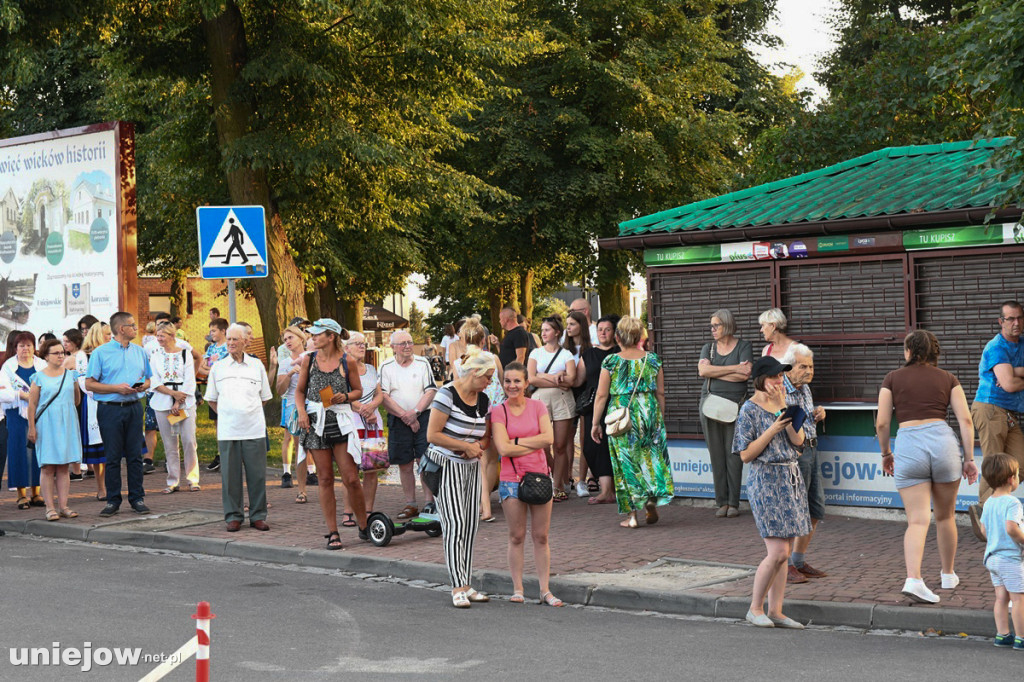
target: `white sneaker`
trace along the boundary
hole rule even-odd
[[[941,579],[941,589],[954,589],[959,585],[960,581],[959,577],[954,573],[948,574],[940,573]]]
[[[922,603],[939,603],[940,598],[926,587],[923,580],[907,578],[901,592],[904,595],[915,601]]]
[[[590,496],[590,492],[586,483],[581,481],[576,484],[576,491],[577,495],[581,498]]]

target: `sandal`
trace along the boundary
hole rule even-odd
[[[179,487],[177,486],[169,486],[162,490],[163,495],[164,494],[171,494],[179,491]]]
[[[631,513],[626,520],[620,523],[620,527],[634,529],[638,528],[639,526],[635,513]]]
[[[654,525],[659,519],[657,508],[657,503],[654,497],[650,497],[644,505],[645,517],[645,521],[647,525]]]
[[[587,480],[587,485],[588,489],[591,493],[595,493],[600,491],[600,487],[599,482],[596,478],[592,477]]]
[[[45,507],[46,505],[44,498],[40,495],[33,495],[30,501],[30,506],[41,507]]]
[[[17,501],[17,508],[20,510],[24,510],[29,509],[30,505],[29,499],[26,497],[20,497]]]
[[[457,608],[470,608],[471,604],[470,600],[466,591],[460,592],[452,592],[452,599],[453,605]]]
[[[45,516],[46,520],[52,522],[57,521],[60,517],[57,511],[52,509],[47,511]]]
[[[469,588],[466,592],[468,599],[472,602],[482,603],[489,602],[490,600],[489,596],[485,594],[479,592],[472,588]]]
[[[79,514],[73,510],[69,508],[65,507],[59,511],[59,516],[65,518],[75,518],[79,516]]]
[[[606,500],[600,498],[600,497],[593,496],[588,499],[588,504],[592,505],[599,504],[612,504],[616,502],[615,498]]]
[[[354,518],[354,513],[343,513],[342,516],[343,519],[340,525],[344,527],[356,527],[357,524]]]
[[[522,592],[514,592],[512,596],[509,599],[510,603],[520,604],[524,604],[525,600],[524,596]]]
[[[407,504],[401,511],[396,518],[401,520],[405,520],[413,518],[417,516],[419,512],[418,508],[415,505]]]
[[[338,531],[334,531],[324,536],[327,540],[326,550],[341,550],[343,547],[340,539],[340,535]]]
[[[197,484],[191,484],[189,487],[189,491],[192,492],[196,492],[201,491],[201,486]]]
[[[563,490],[559,489],[554,491],[552,498],[554,502],[562,502],[568,500],[569,498],[568,494]]]
[[[541,605],[547,605],[553,607],[560,607],[564,606],[564,602],[560,599],[556,597],[549,591],[542,594],[539,603]]]
[[[302,504],[306,503],[308,500],[305,492],[301,492],[296,496],[295,503]]]
[[[495,522],[495,518],[492,514],[491,516],[483,517],[480,520],[481,522],[486,523],[490,523]]]

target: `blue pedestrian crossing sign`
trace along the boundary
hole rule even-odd
[[[229,279],[266,277],[268,273],[264,206],[202,206],[197,208],[197,218],[201,277],[205,279]]]

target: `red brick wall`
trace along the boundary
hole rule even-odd
[[[217,307],[224,318],[228,318],[228,305],[225,280],[206,280],[199,278],[187,278],[187,290],[191,295],[191,313],[182,310],[186,340],[201,350],[205,346],[204,338],[208,332],[209,312],[210,308]],[[149,296],[168,296],[171,291],[171,282],[154,277],[140,277],[138,279],[138,307],[136,315],[142,334],[146,323],[153,320],[155,312],[151,313],[150,308]],[[249,351],[265,361],[265,355],[261,322],[255,301],[244,297],[241,293],[236,293],[237,320],[249,323],[253,328],[255,342]]]

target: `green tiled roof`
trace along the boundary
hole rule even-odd
[[[1000,195],[1019,180],[1019,174],[998,182],[999,169],[985,167],[996,149],[1008,145],[1012,137],[987,140],[888,148],[815,171],[731,193],[620,223],[620,236],[738,227],[757,227],[991,206]]]

